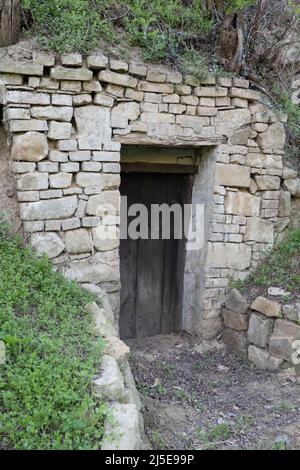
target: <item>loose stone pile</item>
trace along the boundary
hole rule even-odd
[[[80,54],[66,54],[56,59],[50,54],[33,52],[33,62],[0,63],[0,96],[4,107],[3,120],[11,146],[11,168],[16,177],[17,191],[21,219],[34,247],[40,252],[46,252],[67,276],[80,282],[99,285],[106,290],[116,315],[119,309],[119,243],[117,239],[104,241],[98,238],[97,226],[119,229],[120,144],[193,147],[205,149],[193,193],[193,200],[207,205],[205,225],[208,229],[202,250],[187,257],[185,285],[184,328],[207,337],[216,335],[223,327],[221,313],[229,278],[243,278],[256,267],[266,249],[272,246],[275,233],[282,233],[289,223],[293,203],[299,210],[300,182],[295,171],[283,167],[285,136],[285,116],[266,107],[259,92],[249,89],[248,80],[211,76],[202,81],[170,70],[117,60],[101,55],[91,55],[84,61]],[[100,209],[104,203],[115,207],[114,214],[103,214]],[[209,168],[213,175],[210,184],[204,175]]]
[[[264,369],[277,370],[285,361],[294,366],[298,366],[298,362],[300,351],[300,304],[283,305],[276,301],[271,300],[262,296],[257,297],[250,306],[237,290],[233,289],[226,298],[225,305],[222,310],[225,327],[223,338],[228,347],[238,353],[248,357],[250,361],[259,367]]]

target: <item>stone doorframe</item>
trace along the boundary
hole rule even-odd
[[[259,92],[249,89],[248,81],[237,78],[209,77],[203,81],[165,69],[111,59],[99,54],[91,56],[84,61],[78,53],[56,58],[50,54],[34,53],[33,62],[0,63],[0,98],[4,107],[3,120],[11,146],[11,169],[16,178],[17,198],[24,229],[36,250],[47,252],[55,264],[67,277],[85,285],[97,285],[106,289],[113,305],[117,318],[119,306],[119,259],[118,242],[103,242],[97,238],[96,227],[102,221],[99,205],[109,202],[119,211],[120,157],[120,144],[203,148],[202,157],[194,187],[193,200],[206,206],[205,245],[198,253],[187,253],[185,272],[184,307],[184,326],[187,331],[212,338],[222,330],[221,308],[230,278],[244,278],[256,266],[266,249],[273,245],[275,231],[283,231],[288,222],[288,206],[278,205],[284,194],[282,190],[285,134],[284,124],[286,117],[266,107]]]

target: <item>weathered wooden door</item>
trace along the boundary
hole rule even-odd
[[[120,333],[122,338],[131,338],[170,333],[181,330],[182,301],[185,247],[185,240],[174,239],[174,224],[171,222],[171,236],[169,240],[162,239],[160,226],[160,238],[156,240],[150,239],[143,239],[133,240],[129,239],[121,240],[120,254],[121,262],[121,285]],[[121,194],[127,196],[128,207],[135,203],[143,203],[149,211],[151,204],[161,204],[166,203],[170,205],[177,203],[182,205],[190,202],[192,185],[192,175],[151,173],[122,173]],[[149,216],[148,223],[150,232],[151,224]],[[133,219],[129,217],[128,222]]]

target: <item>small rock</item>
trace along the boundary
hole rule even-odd
[[[259,312],[269,317],[280,317],[281,311],[281,304],[278,303],[274,301],[266,299],[265,297],[260,296],[255,299],[251,306],[251,309]]]
[[[97,305],[96,302],[94,302],[85,306],[88,313],[90,313],[93,317],[95,325],[94,332],[95,336],[110,337],[117,336],[117,332],[115,327],[111,321],[105,315],[105,310]]]
[[[122,367],[128,359],[130,351],[129,347],[122,341],[117,337],[116,336],[114,337],[110,337],[106,338],[106,343],[104,351],[104,353],[116,359],[120,367]]]
[[[233,289],[226,298],[225,305],[228,310],[232,310],[238,313],[244,314],[247,313],[249,306],[247,302],[237,289]]]
[[[93,380],[92,387],[94,396],[102,396],[112,400],[121,400],[124,395],[124,380],[116,360],[108,355],[104,355],[102,360],[101,369],[101,374]]]
[[[275,287],[271,287],[269,288],[268,289],[268,294],[272,296],[285,296],[290,294],[290,293],[281,288]]]
[[[106,421],[105,425],[104,434],[101,447],[102,450],[139,450],[141,446],[141,440],[139,428],[139,413],[136,405],[132,404],[113,404],[110,409],[111,419]]]

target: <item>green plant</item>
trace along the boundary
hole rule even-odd
[[[300,228],[295,228],[287,231],[286,238],[279,243],[271,250],[266,254],[265,258],[254,272],[243,282],[239,281],[238,283],[232,282],[231,285],[233,287],[237,286],[244,293],[248,287],[253,285],[266,287],[275,286],[282,286],[289,289],[290,296],[290,300],[298,296],[300,285],[300,277],[296,271],[299,267],[299,263],[298,260],[300,252]]]
[[[7,224],[0,222],[0,338],[6,345],[7,363],[1,366],[0,377],[0,438],[3,448],[24,449],[99,449],[103,432],[103,424],[107,411],[106,402],[91,396],[91,382],[101,362],[103,344],[102,340],[95,341],[92,331],[92,319],[84,309],[84,305],[94,299],[91,295],[82,290],[73,282],[67,281],[61,274],[53,272],[51,262],[45,257],[38,259],[30,249],[22,244],[19,238],[8,232]]]
[[[151,441],[155,448],[160,449],[166,449],[166,443],[164,438],[162,434],[158,431],[153,431],[151,434]]]
[[[42,45],[51,48],[60,53],[73,51],[75,50],[86,54],[96,47],[100,37],[104,37],[112,40],[113,32],[110,22],[105,18],[105,2],[98,0],[94,1],[90,0],[22,0],[22,5],[24,10],[30,18],[30,20],[33,24],[33,30]]]
[[[299,153],[300,131],[300,109],[298,105],[292,102],[290,91],[276,83],[273,87],[273,91],[276,101],[277,105],[287,116],[287,151],[290,156],[294,158],[298,157]]]

